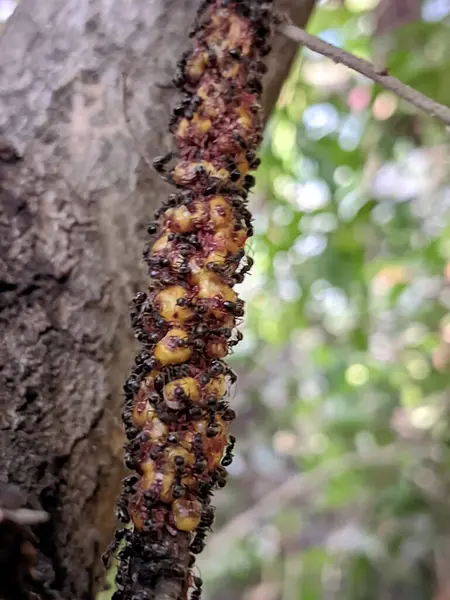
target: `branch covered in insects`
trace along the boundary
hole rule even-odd
[[[262,138],[261,80],[266,68],[261,59],[271,50],[267,42],[273,30],[272,3],[253,0],[206,0],[202,5],[191,33],[192,47],[180,59],[175,83],[184,96],[174,110],[169,125],[177,150],[154,160],[153,167],[176,189],[156,212],[147,230],[150,240],[143,254],[150,278],[148,289],[135,295],[131,310],[131,323],[141,348],[124,388],[125,400],[123,419],[127,439],[125,463],[134,473],[125,479],[116,514],[125,527],[118,530],[104,558],[107,565],[111,554],[118,553],[115,600],[186,599],[199,600],[203,581],[193,571],[196,556],[204,549],[206,537],[214,522],[213,492],[226,484],[227,468],[231,463],[235,441],[228,428],[236,416],[227,396],[236,376],[224,359],[243,336],[237,329],[244,315],[244,304],[234,289],[252,267],[252,260],[245,253],[245,243],[252,234],[252,218],[247,206],[248,193],[255,181],[252,173],[259,165],[256,151]]]

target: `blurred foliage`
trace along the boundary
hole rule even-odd
[[[267,129],[253,205],[256,235],[250,247],[255,261],[251,277],[241,288],[247,303],[244,341],[232,359],[241,376],[234,400],[239,410],[237,454],[229,487],[217,495],[218,523],[199,566],[206,583],[205,598],[260,600],[364,600],[449,598],[444,565],[450,557],[445,548],[450,526],[449,378],[450,352],[450,155],[445,128],[368,80],[308,51],[302,51]],[[449,106],[450,4],[436,0],[421,2],[421,19],[375,34],[375,0],[321,2],[307,30],[375,63],[380,59],[397,78]]]

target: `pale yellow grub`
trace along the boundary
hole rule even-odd
[[[199,289],[197,296],[200,299],[209,299],[218,298],[226,301],[235,302],[237,298],[237,295],[218,275],[207,270],[203,270],[194,276]]]
[[[236,113],[238,117],[237,122],[239,125],[246,129],[250,129],[252,127],[253,123],[252,115],[248,109],[245,109],[241,107],[237,107],[239,108],[236,108]]]
[[[172,225],[171,229],[176,232],[185,233],[192,231],[195,225],[193,216],[186,206],[179,206],[179,207],[170,209],[166,211],[166,215],[168,222]]]
[[[220,196],[215,196],[209,201],[210,211],[210,220],[217,228],[227,227],[231,225],[233,221],[233,211],[230,205],[224,197]]]
[[[240,162],[239,162],[237,166],[239,171],[240,172],[242,177],[246,175],[249,172],[250,168],[248,161],[244,159]]]
[[[222,340],[218,341],[209,341],[206,346],[206,352],[209,358],[224,358],[228,353],[228,345],[226,340]]]
[[[225,250],[230,252],[234,254],[239,250],[239,246],[234,239],[234,232],[232,226],[228,228],[220,228],[214,236],[213,241],[216,248],[216,251],[221,250]]]
[[[152,459],[148,458],[146,461],[141,464],[141,468],[143,473],[148,476],[151,477],[155,470],[155,463]]]
[[[149,434],[150,438],[155,442],[164,438],[168,433],[168,428],[166,424],[157,417],[155,416],[155,412],[149,411],[148,415],[149,417],[147,423],[145,427],[145,431]]]
[[[192,56],[188,62],[186,69],[186,72],[189,78],[195,80],[199,79],[204,72],[208,61],[208,56],[206,52],[201,52],[196,55]]]
[[[178,530],[189,532],[194,531],[198,526],[201,520],[202,506],[198,500],[194,499],[181,498],[174,501],[172,507],[173,516],[175,524]]]
[[[167,248],[169,244],[168,235],[164,234],[158,238],[154,243],[152,247],[153,252],[159,252]]]
[[[177,389],[181,388],[184,394],[193,402],[198,402],[200,395],[200,388],[197,380],[191,377],[186,377],[172,381],[165,386],[163,390],[164,399],[167,401],[173,401],[177,398],[176,391]]]
[[[176,131],[175,135],[180,138],[186,138],[189,132],[189,127],[190,123],[188,119],[184,118],[182,118],[179,123]]]
[[[212,122],[209,118],[195,114],[191,122],[192,126],[194,130],[196,135],[204,135],[210,130],[212,126]]]
[[[189,359],[193,351],[187,346],[177,344],[183,340],[187,340],[188,336],[187,332],[182,329],[176,328],[172,328],[156,345],[154,351],[155,358],[164,366],[183,363]]]
[[[237,75],[239,71],[240,66],[239,63],[235,63],[235,64],[227,68],[222,71],[222,74],[225,79],[234,79]]]
[[[205,260],[205,264],[211,263],[215,263],[221,265],[225,264],[226,261],[228,256],[228,252],[224,250],[214,250],[208,254]]]
[[[133,408],[132,418],[135,425],[139,428],[143,428],[147,422],[149,417],[148,417],[151,407],[148,401],[144,402],[137,402]]]
[[[155,306],[161,316],[166,320],[172,323],[183,323],[194,315],[193,310],[185,306],[180,306],[177,304],[177,300],[187,298],[187,291],[182,286],[174,285],[161,290],[155,297]]]

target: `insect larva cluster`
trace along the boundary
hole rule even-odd
[[[202,4],[191,35],[194,47],[181,58],[175,82],[184,95],[181,103],[175,108],[169,125],[178,150],[154,161],[155,168],[177,189],[157,212],[147,231],[152,238],[143,252],[151,280],[147,293],[136,294],[130,319],[141,348],[124,388],[126,401],[123,416],[127,439],[125,464],[136,474],[126,478],[117,510],[118,518],[132,527],[118,530],[106,558],[125,540],[119,559],[115,598],[123,600],[149,600],[159,580],[164,577],[182,578],[186,596],[190,585],[192,600],[200,598],[201,580],[190,572],[196,555],[202,551],[214,518],[211,496],[215,488],[224,486],[235,440],[227,431],[235,414],[225,397],[236,376],[223,360],[242,335],[235,329],[244,313],[243,303],[233,289],[251,267],[252,260],[245,256],[244,246],[252,231],[251,216],[247,206],[248,192],[255,182],[251,173],[260,163],[255,153],[262,136],[261,79],[266,69],[261,59],[271,48],[266,44],[271,32],[271,3],[257,0],[209,0]],[[177,545],[168,542],[168,536],[189,535],[191,559],[185,568],[177,560]]]

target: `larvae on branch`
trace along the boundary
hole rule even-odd
[[[202,579],[192,576],[191,569],[215,518],[211,500],[213,490],[226,484],[226,467],[231,463],[235,438],[229,434],[229,424],[236,416],[224,398],[236,377],[223,359],[242,336],[236,329],[244,313],[243,303],[233,288],[251,267],[252,261],[245,256],[245,243],[252,234],[251,216],[247,206],[248,192],[255,182],[251,172],[260,164],[255,154],[262,135],[261,77],[265,70],[260,58],[267,54],[272,22],[271,2],[256,0],[207,0],[201,5],[192,34],[194,46],[181,58],[175,82],[185,96],[181,104],[175,108],[170,123],[177,151],[154,160],[154,167],[178,189],[156,212],[148,230],[151,240],[143,253],[151,280],[148,291],[135,296],[130,319],[141,348],[126,384],[123,417],[127,439],[125,464],[137,474],[126,479],[116,513],[123,522],[130,522],[130,529],[118,530],[105,561],[123,540],[126,546],[120,551],[115,599],[138,600],[152,599],[164,580],[179,580],[180,597],[186,598],[190,586],[192,599],[199,600]],[[192,558],[181,557],[179,547],[188,541]]]

